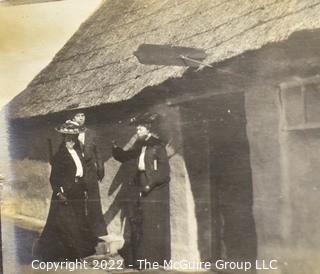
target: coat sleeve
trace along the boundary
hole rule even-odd
[[[89,140],[84,142],[87,144],[86,142],[89,142],[90,150],[94,159],[97,169],[97,175],[99,182],[100,180],[101,182],[105,175],[104,164],[103,159],[101,153],[101,148],[99,145],[98,138],[95,131],[89,129],[87,133],[86,134],[86,138],[90,139]]]
[[[156,163],[155,163],[157,167],[153,169],[152,176],[151,175],[149,179],[150,180],[149,184],[151,189],[156,186],[164,183],[168,183],[170,180],[170,169],[169,162],[166,150],[164,146],[162,145],[158,145],[156,151],[156,155],[155,159]]]
[[[114,146],[112,149],[112,156],[118,161],[123,163],[124,162],[137,158],[139,154],[139,150],[136,143],[128,150],[123,150],[123,149],[117,146]]]
[[[63,186],[62,178],[63,174],[63,164],[58,154],[53,159],[51,163],[51,165],[50,182],[53,192],[55,195],[61,191],[60,188],[61,187]]]
[[[99,147],[95,141],[93,147],[93,148],[95,156],[97,168],[97,175],[99,180],[100,180],[101,182],[104,177],[105,176],[104,163],[101,156]]]

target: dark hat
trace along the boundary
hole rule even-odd
[[[85,129],[84,127],[80,127],[78,123],[71,120],[67,120],[66,122],[59,126],[55,128],[55,130],[63,134],[71,134],[73,135],[78,134],[85,131]]]
[[[161,117],[160,114],[156,113],[151,113],[147,112],[138,115],[130,119],[130,124],[133,125],[137,126],[140,125],[146,125],[151,127],[159,123]]]
[[[85,115],[87,114],[83,111],[73,111],[71,117],[72,118],[74,118],[77,114],[81,114]]]

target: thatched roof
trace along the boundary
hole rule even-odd
[[[282,41],[294,32],[303,29],[312,29],[320,27],[320,0],[181,0],[107,0],[79,29],[63,48],[59,51],[51,63],[35,77],[28,87],[9,104],[11,118],[28,117],[47,114],[73,108],[83,108],[121,101],[130,99],[146,87],[158,84],[171,77],[180,77],[188,67],[145,65],[141,64],[133,54],[137,49],[139,45],[144,43],[192,47],[205,49],[208,56],[205,61],[212,64],[240,54],[248,50],[257,49],[268,43]]]

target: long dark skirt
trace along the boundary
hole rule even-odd
[[[86,178],[88,190],[88,218],[90,227],[97,237],[106,235],[107,234],[106,225],[103,216],[101,205],[100,193],[99,188],[99,183],[97,177],[97,171],[95,166],[93,165],[89,165],[91,166],[87,166],[87,174]]]
[[[95,247],[97,243],[97,239],[90,230],[86,219],[84,207],[85,205],[83,191],[76,186],[72,191],[68,198],[68,202],[67,205],[58,200],[53,194],[52,198],[49,213],[46,224],[38,242],[36,254],[44,261],[59,261],[67,259],[72,260],[85,257],[95,253]]]
[[[125,244],[120,253],[124,258],[127,266],[139,267],[140,266],[137,260],[146,260],[150,262],[157,262],[161,265],[163,265],[164,261],[170,259],[170,220],[169,197],[169,184],[164,184],[154,188],[152,191],[132,203],[134,210],[132,210],[133,215],[129,217],[127,221],[130,229],[130,239],[125,240]],[[145,180],[145,174],[139,172],[137,176],[139,181]]]

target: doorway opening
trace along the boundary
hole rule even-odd
[[[238,261],[248,260],[253,262],[257,256],[257,239],[253,213],[253,194],[249,145],[246,130],[246,121],[244,93],[230,93],[228,94],[221,94],[205,98],[190,101],[180,104],[184,153],[187,168],[195,201],[195,207],[198,226],[198,243],[201,259],[214,262],[219,258]]]

